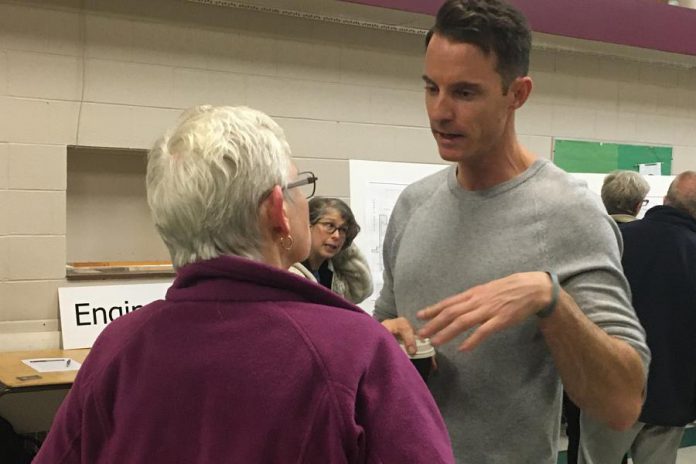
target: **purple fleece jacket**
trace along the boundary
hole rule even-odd
[[[333,293],[299,276],[239,257],[222,257],[182,267],[165,300],[160,300],[115,320],[100,334],[59,411],[35,464],[86,463],[216,463],[454,463],[447,431],[429,391],[392,336],[367,314]]]

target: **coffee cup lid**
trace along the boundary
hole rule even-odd
[[[412,359],[420,359],[432,357],[435,355],[435,350],[432,346],[429,337],[425,339],[416,339],[416,343],[417,349],[416,353],[412,355],[407,352],[405,347],[402,342],[400,345],[403,351]]]

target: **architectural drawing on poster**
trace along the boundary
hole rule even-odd
[[[370,314],[373,310],[375,302],[381,290],[383,282],[382,275],[383,271],[382,246],[391,213],[399,196],[406,186],[448,166],[444,164],[429,164],[369,161],[351,160],[349,164],[350,172],[350,204],[356,218],[361,227],[361,231],[354,242],[365,255],[368,261],[374,282],[374,292],[367,300],[359,305]]]

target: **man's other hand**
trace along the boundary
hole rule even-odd
[[[441,345],[472,328],[478,326],[464,342],[458,347],[460,351],[471,350],[492,334],[520,323],[550,304],[552,283],[545,272],[518,273],[477,286],[439,302],[418,312],[417,318],[430,321],[417,333],[420,338],[430,337],[433,345]]]

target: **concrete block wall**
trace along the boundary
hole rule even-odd
[[[190,105],[205,103],[253,106],[270,114],[284,127],[300,169],[313,169],[321,179],[317,193],[348,199],[348,159],[440,163],[423,108],[422,73],[422,37],[169,0],[134,1],[70,0],[0,2],[0,351],[59,346],[57,288],[66,284],[64,267],[66,260],[66,146],[71,145],[145,149]],[[696,169],[696,140],[691,133],[696,121],[696,68],[579,52],[536,47],[533,53],[531,71],[535,86],[532,97],[516,117],[522,142],[542,157],[551,157],[553,137],[674,145],[673,171]],[[109,241],[108,235],[93,240]]]

